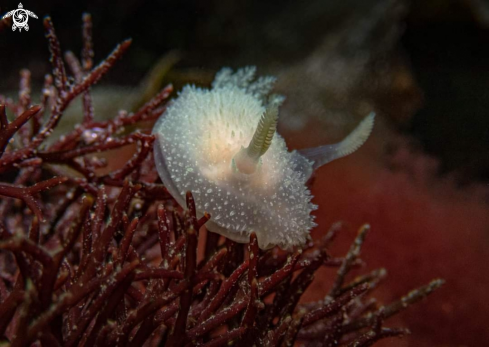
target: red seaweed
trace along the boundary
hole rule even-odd
[[[44,24],[51,54],[52,75],[46,76],[40,105],[31,105],[29,70],[22,70],[18,104],[8,103],[0,105],[0,260],[0,338],[4,346],[155,346],[224,346],[233,341],[243,346],[292,346],[297,342],[318,346],[334,346],[341,344],[368,346],[383,338],[407,334],[405,329],[383,327],[385,320],[428,295],[442,284],[443,280],[436,280],[409,293],[399,301],[383,306],[368,296],[386,274],[382,268],[344,283],[351,270],[361,267],[360,251],[369,226],[363,226],[346,256],[338,259],[330,256],[331,244],[339,228],[336,224],[323,239],[289,253],[275,249],[265,252],[259,250],[256,235],[252,234],[248,245],[238,244],[207,231],[203,256],[198,252],[206,222],[212,217],[207,214],[198,219],[192,192],[187,192],[186,206],[178,206],[164,186],[147,172],[155,170],[152,158],[153,136],[138,129],[139,121],[154,120],[162,114],[172,89],[169,85],[134,113],[121,112],[108,121],[96,122],[89,89],[123,56],[131,41],[124,41],[102,62],[94,68],[91,16],[83,15],[81,60],[70,51],[63,55],[51,19],[45,17]],[[333,286],[321,302],[304,304],[299,300],[314,279],[315,272],[321,267],[338,268]],[[41,147],[57,125],[67,107],[77,96],[83,100],[83,120],[69,133]],[[98,174],[97,154],[133,144],[138,145],[133,157],[120,168],[104,175]],[[90,143],[85,142],[83,135],[92,134]],[[7,110],[13,113],[13,120],[8,121]],[[59,170],[60,166],[70,167],[71,171]]]

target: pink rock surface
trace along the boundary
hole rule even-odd
[[[318,171],[312,190],[319,208],[316,212],[318,226],[312,234],[316,237],[322,235],[332,223],[344,220],[346,227],[331,249],[333,254],[339,256],[345,253],[358,228],[364,223],[369,223],[372,228],[364,245],[361,258],[367,263],[367,270],[382,267],[387,268],[388,276],[374,294],[380,302],[387,303],[405,294],[411,289],[427,283],[434,278],[445,278],[446,284],[426,300],[386,322],[386,326],[406,326],[412,331],[412,335],[401,340],[395,339],[385,340],[381,346],[476,346],[489,345],[489,331],[486,320],[489,315],[489,302],[487,298],[489,289],[489,218],[487,202],[488,190],[486,185],[478,184],[458,189],[451,180],[435,177],[436,161],[421,154],[413,155],[406,149],[401,149],[393,158],[387,159],[383,152],[386,139],[395,137],[380,124],[374,132],[373,136],[362,149],[350,156],[326,165]],[[318,299],[329,289],[331,274],[324,273],[324,277],[312,284],[305,300]],[[311,145],[294,137],[288,143],[291,148],[300,148]],[[316,141],[320,131],[311,127],[306,141]]]

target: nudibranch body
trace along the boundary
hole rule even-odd
[[[177,98],[170,105],[154,126],[153,132],[156,136],[155,147],[155,161],[158,172],[164,184],[180,205],[184,206],[186,191],[192,191],[199,213],[209,212],[212,219],[205,225],[211,230],[238,242],[248,242],[250,233],[256,232],[260,248],[265,249],[277,245],[284,249],[304,244],[315,224],[311,212],[318,207],[311,202],[312,196],[306,184],[314,169],[332,160],[350,154],[364,143],[370,134],[373,124],[373,114],[369,116],[342,142],[306,150],[289,152],[283,138],[276,132],[278,109],[284,98],[270,93],[275,79],[271,77],[262,77],[255,79],[255,67],[246,67],[234,73],[229,69],[222,69],[216,76],[211,89],[204,89],[186,85]]]

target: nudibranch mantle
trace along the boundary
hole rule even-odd
[[[255,67],[246,67],[233,73],[231,69],[223,68],[216,76],[211,90],[186,85],[154,126],[153,133],[156,137],[154,148],[156,166],[163,183],[180,205],[185,206],[185,191],[192,191],[199,213],[209,212],[212,219],[205,224],[209,230],[241,243],[248,242],[250,233],[254,231],[257,235],[259,245],[263,250],[277,245],[285,250],[304,244],[309,236],[309,231],[316,225],[311,212],[318,207],[311,202],[312,196],[306,184],[314,169],[329,161],[353,152],[368,138],[373,124],[373,115],[367,117],[343,142],[307,150],[289,152],[283,139],[276,131],[278,109],[284,98],[270,93],[275,81],[274,77],[262,77],[255,79]]]

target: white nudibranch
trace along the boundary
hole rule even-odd
[[[266,249],[277,245],[284,249],[304,244],[315,224],[311,212],[318,207],[311,202],[312,196],[306,185],[313,171],[324,164],[352,153],[366,141],[373,127],[374,113],[367,116],[352,133],[339,143],[304,150],[288,152],[284,139],[276,132],[279,110],[284,97],[270,93],[275,81],[273,77],[255,77],[255,67],[245,67],[234,72],[226,67],[217,74],[210,90],[187,85],[170,105],[154,126],[153,133],[157,139],[154,146],[156,167],[164,184],[180,205],[185,206],[185,191],[193,192],[197,209],[201,215],[205,212],[211,213],[211,220],[206,223],[207,228],[237,242],[247,243],[251,232],[256,232],[260,248]]]

